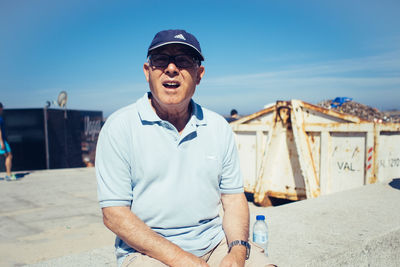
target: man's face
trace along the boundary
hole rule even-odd
[[[177,67],[174,62],[170,62],[166,67],[157,67],[145,62],[143,69],[151,91],[153,96],[153,101],[155,100],[162,108],[170,110],[180,107],[187,107],[195,91],[196,85],[199,84],[204,74],[204,66],[199,66],[195,63],[189,67]],[[162,54],[170,56],[183,55],[193,55],[193,51],[188,46],[177,44],[171,44],[159,48],[152,52],[151,55]]]

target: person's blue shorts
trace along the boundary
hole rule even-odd
[[[5,148],[3,151],[0,147],[0,154],[10,153],[11,151],[11,149],[7,141],[4,141]]]

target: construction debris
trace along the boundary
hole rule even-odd
[[[353,101],[345,102],[338,106],[333,104],[334,100],[326,100],[316,104],[324,108],[331,109],[343,113],[354,115],[359,117],[365,120],[378,123],[392,122],[396,122],[396,123],[400,122],[400,111],[390,111],[384,112],[372,107]]]

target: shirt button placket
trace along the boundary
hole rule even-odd
[[[173,137],[175,141],[175,142],[179,141],[179,138],[178,133],[175,129],[171,124],[167,122],[163,122],[163,126],[168,130]]]

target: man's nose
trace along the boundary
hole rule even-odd
[[[177,74],[179,69],[178,68],[173,61],[170,61],[165,70],[166,73],[169,74]]]

